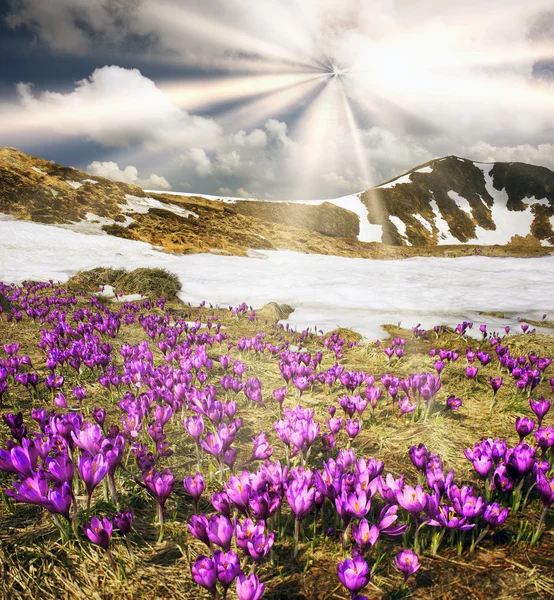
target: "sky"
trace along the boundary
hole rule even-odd
[[[0,143],[101,176],[153,189],[272,199],[334,198],[357,192],[379,184],[434,158],[452,154],[479,161],[522,161],[554,168],[554,7],[551,0],[466,0],[462,3],[423,0],[0,0]]]

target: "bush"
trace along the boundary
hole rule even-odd
[[[94,293],[98,292],[102,286],[109,285],[113,287],[118,294],[142,294],[147,297],[155,299],[165,297],[170,300],[176,297],[182,286],[177,276],[161,268],[138,268],[130,272],[124,269],[119,269],[99,267],[86,271],[79,272],[68,280],[67,287],[72,290],[82,290]]]
[[[111,285],[115,287],[116,282],[128,272],[124,269],[117,269],[106,267],[98,267],[90,270],[82,271],[78,272],[68,280],[67,285],[68,289],[75,291],[81,290],[94,293],[99,291],[100,287],[104,285]]]
[[[115,288],[118,293],[129,294],[141,293],[151,298],[157,298],[164,297],[169,300],[175,298],[177,294],[181,289],[181,283],[176,275],[160,268],[139,268],[124,274],[116,283]]]

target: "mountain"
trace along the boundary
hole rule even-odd
[[[505,245],[514,240],[515,235],[541,245],[554,245],[554,173],[547,168],[521,163],[480,163],[453,156],[431,161],[412,170],[401,176],[365,192],[359,196],[368,210],[370,222],[383,227],[382,241],[387,244],[419,246],[449,244]]]
[[[183,253],[209,252],[245,255],[252,250],[288,249],[303,252],[369,258],[395,258],[420,255],[462,255],[472,252],[500,255],[534,255],[548,252],[546,247],[554,243],[554,173],[545,168],[518,163],[476,163],[453,156],[431,161],[397,178],[364,192],[337,199],[285,202],[206,196],[160,191],[146,191],[136,186],[115,182],[29,155],[12,148],[2,148],[0,152],[0,212],[16,219],[56,225],[87,233],[106,234],[149,243],[168,252]]]

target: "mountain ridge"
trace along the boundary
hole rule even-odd
[[[480,252],[499,254],[501,247],[508,253],[544,254],[554,242],[554,173],[546,168],[522,163],[480,163],[452,155],[431,160],[371,189],[337,199],[298,201],[275,201],[206,196],[186,193],[144,190],[140,187],[99,177],[9,148],[0,150],[0,212],[15,218],[73,228],[92,233],[100,232],[150,243],[171,252],[219,252],[244,255],[251,249],[286,249],[305,252],[369,258],[393,258],[433,254],[464,255],[482,245]]]

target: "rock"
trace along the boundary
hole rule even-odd
[[[359,217],[354,213],[327,202],[317,205],[311,205],[289,202],[237,201],[232,207],[238,213],[272,222],[316,232],[330,237],[357,238],[359,231]]]
[[[279,304],[275,302],[270,302],[262,307],[258,312],[258,316],[272,321],[286,319],[294,312],[294,308],[286,304]]]

